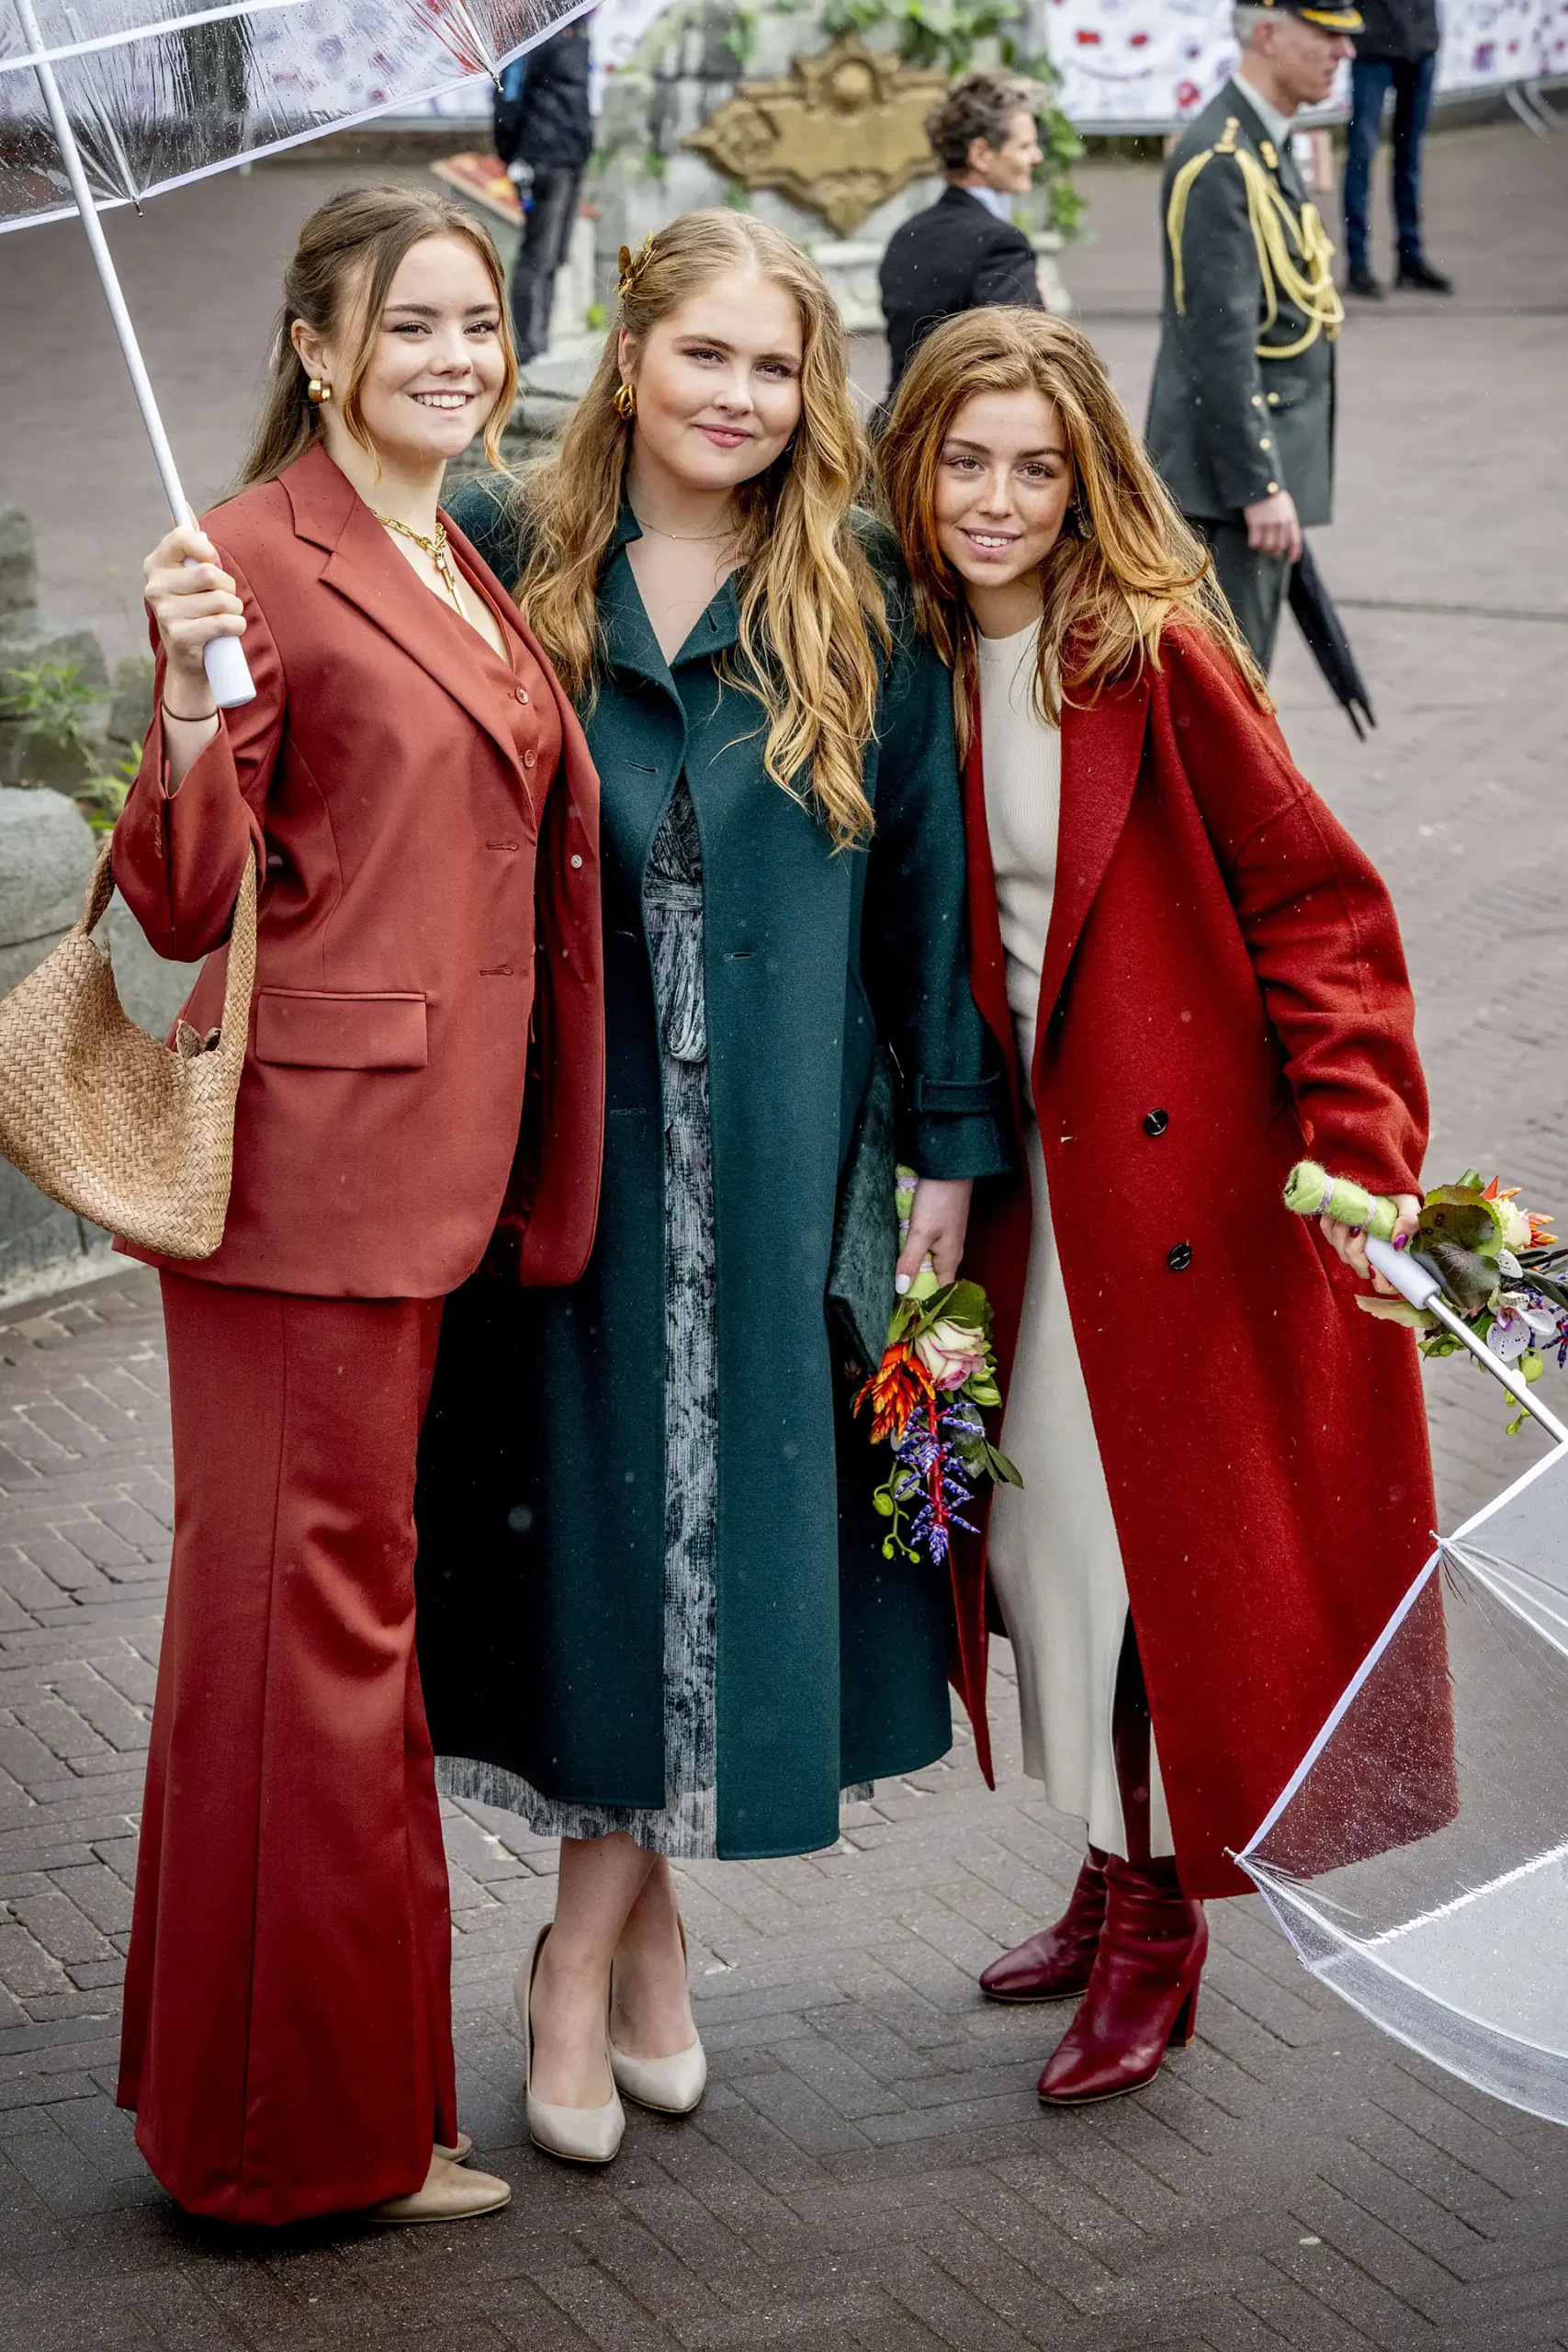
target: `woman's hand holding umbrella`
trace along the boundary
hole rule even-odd
[[[1342,1222],[1324,1213],[1319,1218],[1320,1231],[1337,1256],[1362,1279],[1370,1281],[1379,1294],[1391,1297],[1396,1295],[1393,1288],[1371,1264],[1367,1254],[1365,1227],[1358,1225]],[[1396,1247],[1415,1235],[1422,1204],[1417,1195],[1404,1194],[1393,1196],[1399,1213],[1388,1238]]]
[[[205,664],[207,645],[217,639],[241,637],[246,626],[234,580],[223,570],[214,544],[194,525],[173,528],[147,558],[144,569],[146,601],[158,627],[166,662],[163,688],[163,711],[171,793],[176,789],[197,757],[217,730],[217,709]]]

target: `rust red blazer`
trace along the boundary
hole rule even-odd
[[[1257,1829],[1429,1553],[1434,1509],[1422,1391],[1412,1336],[1359,1313],[1354,1279],[1280,1198],[1286,1171],[1306,1155],[1382,1193],[1417,1192],[1428,1116],[1402,944],[1388,894],[1371,865],[1292,763],[1280,733],[1206,637],[1169,630],[1157,673],[1064,717],[1057,871],[1031,1073],[1064,1280],[1115,1516],[1184,1885],[1200,1896],[1247,1890],[1226,1857]],[[1439,1612],[1410,1687],[1390,1707],[1407,1715],[1403,1782],[1384,1787],[1388,1817],[1368,1836],[1432,1827],[1451,1802]],[[990,1293],[1004,1381],[1017,1340],[1031,1235],[1029,1188],[1016,1183],[977,1191],[964,1266]],[[1020,1087],[976,739],[965,775],[975,994]],[[966,1538],[954,1562],[959,1683],[989,1769],[984,1714],[986,1597],[983,1540]]]
[[[181,1272],[229,1284],[334,1296],[438,1296],[464,1281],[492,1244],[521,1280],[570,1283],[586,1264],[595,1223],[603,1138],[604,1057],[597,780],[577,718],[501,585],[456,529],[450,542],[465,573],[504,617],[515,676],[423,583],[324,450],[316,447],[273,481],[249,489],[203,520],[243,599],[255,700],[232,712],[171,798],[158,718],[115,836],[115,878],[155,950],[172,959],[209,958],[184,1014],[199,1030],[220,1018],[225,942],[243,860],[255,848],[266,858],[249,1046],[237,1103],[232,1188],[223,1244],[207,1261],[167,1261]],[[518,1145],[532,1032],[536,1092]]]

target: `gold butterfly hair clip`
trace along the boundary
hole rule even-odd
[[[653,252],[653,235],[649,233],[639,253],[634,257],[629,247],[624,244],[619,248],[618,266],[617,297],[623,299],[634,288],[652,259]]]

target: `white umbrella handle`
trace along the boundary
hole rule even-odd
[[[1411,1258],[1409,1251],[1395,1249],[1390,1242],[1368,1237],[1365,1245],[1368,1261],[1411,1306],[1426,1311],[1441,1295],[1441,1284],[1429,1271]]]
[[[1389,1243],[1369,1237],[1365,1244],[1368,1261],[1411,1306],[1431,1314],[1492,1375],[1514,1401],[1529,1412],[1558,1444],[1568,1443],[1568,1428],[1532,1394],[1522,1374],[1506,1364],[1482,1341],[1461,1315],[1447,1301],[1438,1280],[1405,1250],[1397,1250]]]
[[[45,46],[31,0],[14,0],[84,229],[86,235],[167,500],[176,525],[185,526],[192,517],[118,276],[106,240],[82,159]],[[239,640],[229,637],[212,639],[204,650],[204,663],[219,708],[233,707],[254,699],[255,690]]]

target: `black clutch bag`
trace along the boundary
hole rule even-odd
[[[896,1300],[895,1281],[898,1245],[896,1181],[895,1092],[890,1056],[879,1046],[863,1103],[855,1139],[840,1182],[826,1295],[826,1309],[836,1352],[868,1375],[880,1366]]]

